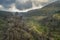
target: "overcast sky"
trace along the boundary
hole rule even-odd
[[[56,1],[58,0],[0,0],[0,10],[4,10],[15,11],[19,11],[28,9],[32,8],[36,8],[43,7],[43,6],[52,2]]]

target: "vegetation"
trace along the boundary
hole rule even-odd
[[[19,16],[21,15],[17,13],[15,15],[11,15],[13,14],[10,12],[8,12],[0,11],[0,40],[60,40],[60,11],[59,7],[60,9],[59,3],[60,5],[60,2],[55,2],[53,3],[42,8],[43,9],[32,10],[26,13],[22,13],[23,16]],[[59,5],[56,5],[57,4]]]

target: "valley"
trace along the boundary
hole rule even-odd
[[[20,12],[22,13],[17,12],[12,12],[0,11],[0,40],[60,40],[60,1],[55,1],[57,2],[54,2],[40,9],[33,10],[26,12]],[[14,13],[14,15],[12,14]]]

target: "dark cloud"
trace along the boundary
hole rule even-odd
[[[40,6],[43,6],[50,3],[51,2],[56,0],[0,0],[0,5],[1,7],[0,8],[2,9],[3,8],[4,10],[6,9],[6,10],[9,10],[9,9],[14,9],[14,10],[17,9],[17,10],[25,10],[25,9],[28,9],[33,7],[40,7]],[[15,4],[13,6],[10,5]],[[14,9],[14,8],[16,8]]]
[[[30,1],[26,1],[28,2],[22,3],[18,2],[20,3],[16,2],[16,8],[22,10],[27,9],[32,7],[32,2]]]
[[[15,3],[15,0],[0,0],[0,4],[5,5],[6,4],[7,5],[8,4]]]
[[[6,8],[7,8],[13,3],[15,3],[15,0],[0,0],[0,5],[2,5]]]
[[[22,10],[34,7],[38,7],[42,5],[42,6],[47,4],[53,1],[56,1],[54,0],[16,0],[16,5],[17,9]]]

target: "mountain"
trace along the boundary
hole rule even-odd
[[[26,17],[23,18],[27,18],[26,19],[27,24],[32,25],[32,27],[35,27],[39,32],[36,33],[42,32],[42,35],[44,35],[44,38],[42,39],[46,38],[46,40],[60,40],[60,31],[59,33],[60,29],[60,1],[55,1],[57,2],[54,2],[40,9],[33,10],[29,11],[24,14],[24,13],[22,14]],[[41,29],[42,29],[42,30],[41,31]]]
[[[12,13],[10,12],[4,11],[0,11],[0,36],[1,34],[0,39],[1,40],[3,39],[3,33],[6,29],[7,31],[8,26],[5,25],[9,22],[8,21],[7,19],[11,16],[12,16]]]
[[[46,15],[55,14],[53,13],[60,10],[60,1],[56,1],[52,3],[48,5],[47,5],[44,7],[40,9],[28,11],[25,15],[28,16],[26,15],[31,16],[35,16]]]
[[[17,11],[15,15],[12,15],[13,12],[0,11],[0,40],[39,40],[43,38],[40,38],[44,36],[41,36],[39,31],[37,30],[39,28],[37,26],[37,29],[35,27],[30,26],[30,22],[27,26],[27,24],[23,18],[22,20],[22,16],[19,16]],[[28,25],[29,25],[29,26],[28,27]]]
[[[4,17],[7,16],[12,15],[12,12],[2,11],[0,11],[0,17]]]
[[[59,4],[60,6],[60,1],[55,1],[57,2],[54,2],[40,9],[33,10],[26,12],[21,12],[20,15],[17,11],[15,15],[12,15],[12,12],[10,12],[0,11],[0,17],[1,15],[0,20],[0,33],[1,37],[0,35],[0,40],[4,39],[2,40],[9,40],[7,39],[12,40],[60,40],[60,8]],[[6,16],[7,16],[7,17],[6,18]],[[4,18],[3,19],[3,17],[4,17]]]

